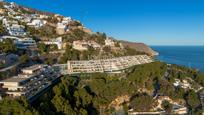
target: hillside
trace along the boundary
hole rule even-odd
[[[2,114],[6,111],[11,114],[14,113],[41,115],[53,115],[57,114],[62,115],[82,115],[115,114],[126,114],[131,111],[144,112],[160,112],[164,110],[167,114],[179,114],[177,110],[172,108],[179,107],[178,110],[183,109],[190,114],[198,114],[198,115],[202,113],[202,100],[200,100],[200,94],[202,94],[202,91],[198,91],[199,87],[204,86],[204,75],[194,70],[174,65],[167,65],[164,63],[158,62],[154,62],[154,63],[136,66],[128,70],[124,73],[118,74],[103,74],[99,73],[91,74],[82,74],[79,76],[66,76],[62,77],[61,82],[39,99],[31,106],[23,99],[17,100],[11,105],[9,105],[14,100],[5,99],[1,101],[0,112]],[[176,85],[177,80],[181,81],[179,85]],[[189,86],[187,87],[183,85],[185,80],[185,84],[189,84]],[[7,108],[8,104],[10,108]]]
[[[26,76],[22,81],[16,75],[16,79],[22,82],[17,82],[10,80],[18,86],[12,85],[15,89],[8,90],[9,93],[20,92],[20,98],[13,98],[10,94],[0,99],[0,115],[112,115],[120,115],[133,114],[142,112],[146,112],[149,114],[153,114],[157,113],[170,115],[171,114],[182,114],[201,115],[204,111],[204,74],[196,70],[176,65],[168,64],[155,60],[151,57],[159,54],[145,44],[118,40],[100,32],[93,32],[82,24],[81,22],[70,17],[65,17],[61,15],[44,12],[33,9],[20,6],[14,3],[10,3],[0,2],[0,53],[7,55],[14,54],[19,57],[14,64],[15,68],[5,72],[0,73],[0,79],[3,80],[14,75],[24,68],[33,65],[38,65],[36,69],[24,69],[30,74],[23,73],[21,77]],[[84,69],[85,72],[74,74],[69,73],[65,75],[58,71],[62,69],[69,71],[71,67],[70,60],[75,64],[74,69]],[[26,98],[26,94],[31,94],[37,90],[40,93],[34,93],[39,96],[35,101],[31,102]],[[147,56],[152,61],[148,61],[143,57],[134,59],[135,55]],[[87,72],[91,70],[97,70],[101,68],[103,70],[101,73]],[[53,77],[56,72],[59,79],[55,81],[49,81]],[[4,61],[0,61],[0,68],[6,67],[7,65]],[[120,69],[120,71],[112,71],[108,68]],[[86,63],[81,65],[76,60]],[[62,68],[53,68],[57,65]],[[7,89],[0,88],[2,92]],[[120,58],[122,57],[134,57],[132,58]],[[45,88],[46,84],[52,84],[48,86]],[[124,69],[121,64],[125,67]]]
[[[8,24],[12,27],[12,24],[17,24],[22,27],[22,28],[25,32],[23,37],[30,37],[34,39],[36,39],[40,42],[43,42],[50,41],[59,37],[62,37],[63,42],[62,45],[65,50],[66,48],[66,44],[72,44],[73,46],[73,42],[78,40],[81,41],[80,44],[85,44],[92,47],[97,48],[102,49],[100,53],[102,55],[106,54],[108,56],[106,57],[119,56],[123,56],[128,55],[129,50],[131,49],[131,52],[135,51],[137,53],[130,53],[133,54],[139,54],[143,52],[144,53],[153,56],[156,54],[151,48],[144,44],[120,41],[116,39],[113,39],[104,33],[97,32],[93,32],[88,28],[83,25],[80,21],[76,20],[71,17],[65,17],[61,15],[48,12],[45,12],[34,9],[21,6],[18,5],[14,3],[9,3],[1,2],[0,19],[3,23],[0,24],[5,27],[3,31],[2,28],[0,34],[3,33],[2,35],[11,35],[9,31]],[[100,56],[98,57],[95,58],[105,58]],[[23,36],[16,35],[14,36],[21,37]],[[90,43],[88,43],[84,41],[88,41]],[[82,50],[80,49],[76,49],[80,51]],[[104,50],[106,49],[112,49],[110,50]],[[108,40],[106,42],[106,39],[110,39]],[[5,32],[7,29],[7,33]],[[109,51],[111,52],[106,52]],[[100,48],[99,47],[100,44]]]
[[[144,52],[152,56],[158,55],[158,52],[157,52],[153,50],[145,44],[143,43],[138,43],[125,41],[121,41],[121,42],[125,47],[129,47],[137,50],[138,51]]]

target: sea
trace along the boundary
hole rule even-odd
[[[197,69],[204,73],[204,46],[152,46],[150,47],[159,53],[159,55],[155,57],[157,59],[164,62],[171,64],[175,64],[188,67],[191,68]]]

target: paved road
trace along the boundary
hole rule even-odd
[[[15,67],[21,63],[18,62],[8,67],[1,69],[0,68],[0,72],[2,72],[12,69],[14,67]]]

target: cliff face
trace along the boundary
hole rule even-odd
[[[158,52],[155,51],[145,44],[143,43],[130,42],[126,41],[121,41],[121,43],[122,43],[124,47],[129,47],[137,50],[138,51],[144,52],[150,55],[150,56],[154,56],[158,55]]]

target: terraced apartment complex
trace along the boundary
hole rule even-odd
[[[110,73],[119,73],[123,70],[133,66],[142,64],[149,63],[153,62],[153,59],[150,57],[146,55],[137,55],[133,56],[127,56],[114,58],[108,59],[93,60],[75,61],[68,61],[67,65],[68,65],[67,69],[69,74],[87,73],[97,73],[97,72],[101,73],[105,72]]]
[[[22,73],[17,76],[16,76],[0,81],[0,87],[5,94],[3,94],[12,97],[19,97],[24,96],[29,100],[36,96],[37,94],[41,92],[47,88],[51,85],[53,81],[60,77],[59,74],[54,71],[53,71],[52,67],[45,65],[35,65],[22,69]]]

